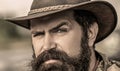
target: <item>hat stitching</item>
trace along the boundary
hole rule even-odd
[[[36,9],[30,11],[29,14],[32,14],[40,12],[44,12],[51,11],[58,10],[71,7],[75,5],[56,5],[58,6],[53,6],[47,7]]]

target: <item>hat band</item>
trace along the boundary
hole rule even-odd
[[[31,14],[43,12],[51,11],[63,9],[68,8],[73,6],[75,5],[58,5],[56,6],[52,6],[41,8],[32,10],[28,13]]]

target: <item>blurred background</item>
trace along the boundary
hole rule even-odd
[[[32,0],[0,0],[0,71],[29,71],[30,69],[30,68],[29,64],[32,59],[31,38],[31,36],[29,30],[23,28],[15,25],[15,24],[10,23],[3,20],[5,18],[18,17],[22,16],[26,16],[28,13],[30,9],[31,3],[32,5]],[[118,24],[116,28],[112,34],[107,38],[101,42],[99,42],[96,46],[96,50],[107,55],[109,58],[113,59],[118,60],[120,61],[120,29],[120,7],[120,0],[105,0],[113,4],[114,7],[116,8],[118,16]]]

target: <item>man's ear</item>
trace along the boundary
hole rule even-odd
[[[88,45],[91,47],[93,47],[93,45],[96,39],[98,32],[98,25],[95,21],[90,27],[88,31]]]

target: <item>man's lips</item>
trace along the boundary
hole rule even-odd
[[[51,64],[56,63],[62,65],[62,62],[59,60],[52,59],[45,61],[44,65],[45,64]]]

